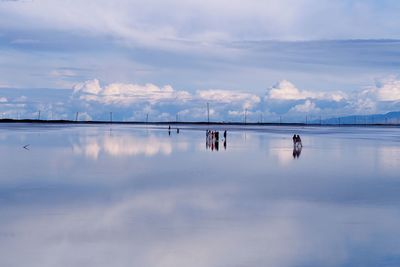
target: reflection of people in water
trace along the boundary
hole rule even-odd
[[[294,144],[293,151],[293,158],[299,158],[301,154],[302,148],[302,142],[300,136],[295,134],[292,139],[293,139],[293,146]]]
[[[300,157],[302,149],[302,146],[299,146],[295,145],[293,149],[293,158],[295,159]]]
[[[207,130],[206,133],[206,149],[211,149],[213,152],[214,148],[217,152],[219,149],[219,132],[217,131],[213,131]],[[226,150],[226,144],[224,141],[224,146]]]

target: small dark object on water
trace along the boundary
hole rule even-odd
[[[30,144],[26,144],[28,145],[23,146],[24,149],[29,150],[29,148],[27,148],[31,145]]]
[[[178,127],[177,129],[177,134],[179,134],[179,130],[180,131]]]

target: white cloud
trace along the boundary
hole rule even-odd
[[[75,77],[79,75],[74,71],[70,69],[57,69],[50,72],[50,74],[51,76],[60,78],[65,77]]]
[[[377,83],[376,90],[378,100],[383,101],[400,101],[400,80],[399,80],[394,77],[390,77],[388,78],[383,80]]]
[[[95,95],[99,94],[102,90],[101,86],[100,88],[100,83],[98,79],[94,79],[94,80],[85,81],[85,82],[77,84],[73,87],[74,91],[74,93],[91,94]]]
[[[157,46],[172,47],[177,45],[173,40],[183,40],[187,43],[186,47],[194,46],[190,41],[200,44],[216,42],[222,38],[237,39],[241,38],[258,39],[301,39],[366,38],[393,38],[398,37],[397,25],[398,21],[396,4],[389,5],[385,8],[372,1],[361,4],[344,4],[336,1],[320,0],[274,0],[264,1],[250,0],[245,2],[237,0],[204,1],[196,0],[182,2],[178,0],[159,1],[155,0],[144,1],[134,0],[130,1],[124,0],[113,2],[102,0],[89,0],[85,1],[35,1],[31,3],[14,3],[10,5],[3,5],[4,21],[0,21],[5,27],[51,29],[77,32],[83,34],[111,36],[126,43],[133,42],[150,46]],[[339,16],[342,23],[336,23]],[[171,13],[164,10],[175,10]]]
[[[0,103],[4,103],[8,102],[7,98],[3,97],[0,97]]]
[[[169,84],[161,88],[153,84],[140,85],[136,84],[113,83],[106,86],[102,87],[97,79],[86,81],[86,82],[75,85],[73,96],[85,101],[93,101],[108,105],[117,105],[128,106],[137,103],[149,103],[154,104],[162,102],[186,102],[192,98],[188,92],[184,91],[175,91]]]
[[[312,99],[329,100],[338,102],[348,97],[345,93],[339,91],[333,92],[315,92],[304,90],[298,89],[295,85],[290,82],[286,80],[283,80],[278,83],[268,90],[267,95],[267,99],[276,100],[304,100],[310,98]]]
[[[260,97],[256,95],[247,93],[237,92],[226,90],[219,90],[211,89],[209,90],[205,90],[197,91],[197,95],[199,99],[206,101],[212,101],[220,103],[231,104],[235,104],[239,103],[245,108],[249,109],[253,107],[260,102]]]
[[[306,113],[319,112],[320,110],[316,105],[315,103],[309,100],[307,100],[302,104],[301,104],[294,106],[291,110],[291,111],[298,112]]]

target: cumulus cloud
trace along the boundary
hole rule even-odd
[[[231,104],[236,103],[240,103],[243,107],[248,109],[253,107],[261,101],[259,96],[252,94],[247,93],[237,92],[226,90],[216,90],[210,89],[212,90],[207,90],[197,91],[197,96],[201,99],[205,101],[212,101],[220,103],[225,103],[225,104],[229,103]]]
[[[347,97],[346,94],[340,91],[332,92],[315,92],[304,90],[298,89],[295,85],[290,82],[286,80],[282,80],[268,90],[266,98],[274,100],[304,100],[309,98],[312,99],[329,100],[338,102],[345,99]]]
[[[376,90],[377,96],[380,101],[400,101],[400,80],[399,80],[394,77],[389,77],[389,78],[378,81],[376,85]]]
[[[80,120],[110,120],[110,112],[113,112],[113,120],[128,121],[176,121],[206,121],[208,117],[207,108],[209,102],[210,120],[215,121],[242,121],[247,109],[247,122],[270,121],[277,116],[286,116],[294,119],[303,113],[311,115],[321,115],[325,117],[341,115],[383,113],[400,109],[399,80],[394,76],[377,81],[375,85],[357,90],[350,94],[345,94],[341,91],[331,92],[317,92],[300,89],[290,82],[285,80],[278,83],[267,90],[264,99],[258,95],[243,91],[215,89],[198,90],[193,93],[182,90],[176,90],[170,85],[160,87],[154,84],[142,84],[114,83],[102,85],[98,79],[89,80],[75,85],[72,90],[54,90],[45,95],[38,95],[33,91],[23,91],[24,96],[16,97],[15,92],[4,93],[0,100],[0,111],[9,117],[16,118],[36,118],[40,109],[43,118],[66,119],[75,120],[78,111]]]
[[[241,92],[230,90],[218,90],[214,89],[200,90],[193,94],[183,90],[176,90],[169,85],[161,87],[153,84],[146,84],[144,85],[136,84],[114,83],[102,86],[97,78],[76,84],[73,88],[72,101],[81,107],[82,109],[100,110],[106,107],[119,110],[124,109],[134,110],[130,119],[137,120],[143,120],[148,113],[152,119],[163,120],[167,120],[176,119],[177,115],[179,120],[204,120],[207,116],[206,103],[210,103],[210,115],[214,119],[223,120],[224,116],[228,114],[228,110],[235,110],[254,109],[258,107],[261,102],[261,98],[254,94]]]
[[[169,84],[161,88],[153,84],[140,85],[136,84],[113,83],[103,87],[100,86],[99,80],[95,79],[74,85],[74,91],[73,96],[85,101],[93,101],[108,105],[119,105],[126,106],[142,102],[147,102],[153,104],[163,102],[184,102],[191,99],[191,95],[185,91],[175,91]]]
[[[315,103],[309,100],[307,100],[302,104],[301,104],[294,106],[291,110],[291,111],[305,113],[319,112],[320,110],[316,105]]]

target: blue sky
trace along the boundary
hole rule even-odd
[[[119,120],[141,120],[148,114],[151,120],[172,120],[177,113],[182,120],[204,120],[206,116],[206,103],[210,102],[212,119],[240,121],[246,108],[250,121],[273,120],[280,116],[294,119],[309,116],[330,116],[379,113],[400,109],[400,17],[400,3],[396,1],[334,1],[322,0],[238,1],[232,0],[150,1],[110,1],[0,0],[0,111],[4,117],[22,117],[33,118],[40,108],[45,118],[74,118],[76,112],[80,113],[80,119],[105,119],[111,110]]]

